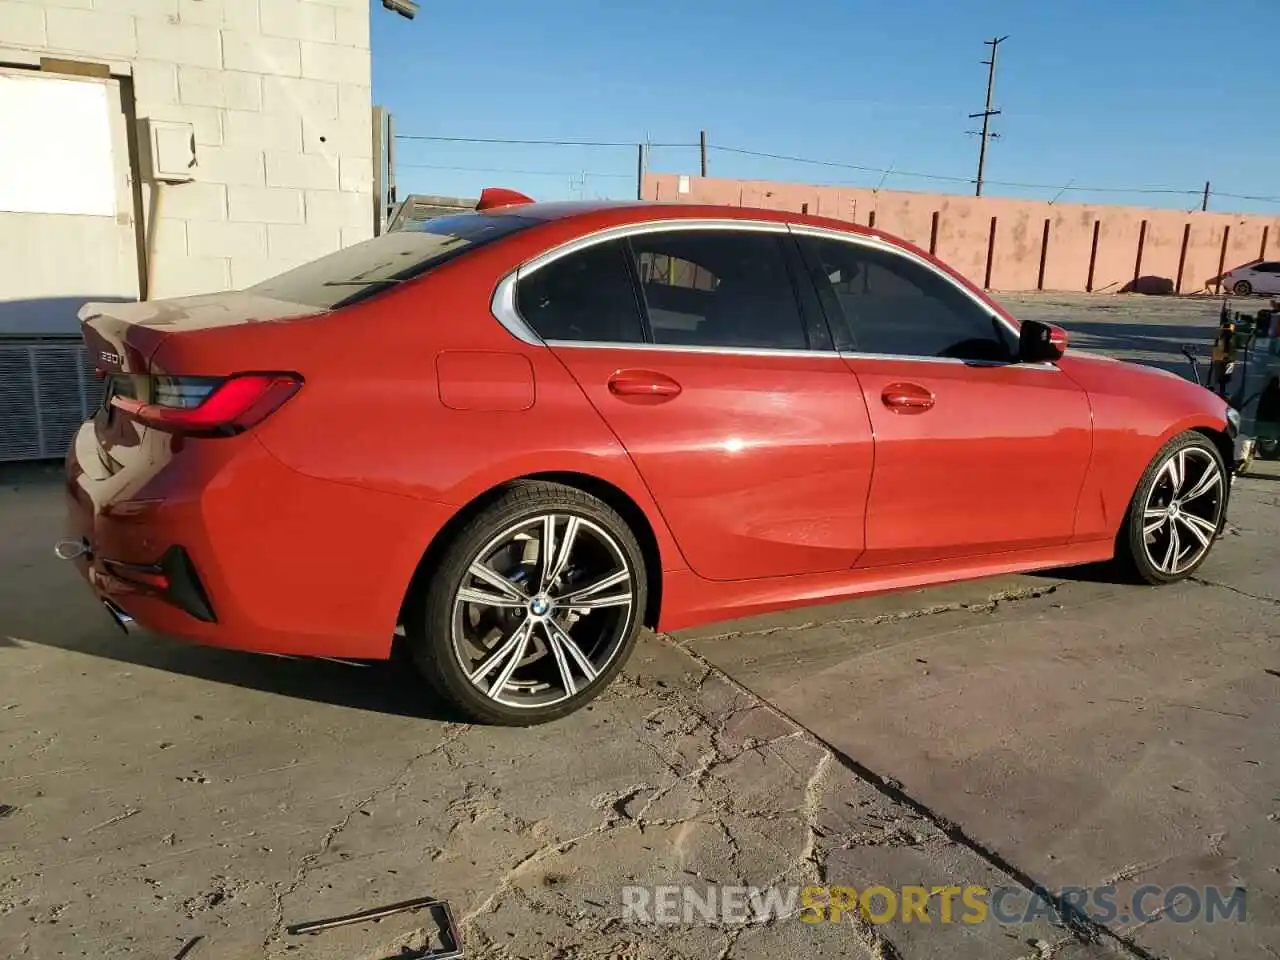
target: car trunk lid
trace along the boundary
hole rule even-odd
[[[242,324],[275,321],[313,315],[319,312],[315,306],[291,303],[246,292],[227,292],[189,297],[130,303],[88,302],[79,312],[83,337],[95,367],[104,375],[146,373],[158,347],[165,339],[184,333]]]

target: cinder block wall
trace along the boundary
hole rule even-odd
[[[666,173],[645,175],[643,195],[650,200],[721,204],[796,211],[868,225],[902,238],[937,255],[977,285],[1008,292],[1037,290],[1116,292],[1131,286],[1136,278],[1159,279],[1171,292],[1196,293],[1212,287],[1220,272],[1259,259],[1275,259],[1280,252],[1280,218],[1257,215],[1082,204],[810,185],[793,183],[686,177]]]
[[[168,297],[246,286],[297,264],[372,235],[371,67],[368,0],[0,0],[0,45],[55,57],[128,64],[133,77],[137,116],[193,123],[197,153],[196,182],[147,188],[151,297]]]

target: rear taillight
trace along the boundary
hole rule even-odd
[[[276,410],[302,387],[303,380],[296,373],[244,373],[225,378],[183,377],[152,377],[150,395],[147,401],[118,394],[111,396],[111,405],[129,414],[143,424],[165,431],[191,436],[231,436],[252,428]]]

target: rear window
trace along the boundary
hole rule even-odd
[[[257,295],[325,310],[338,308],[381,292],[400,282],[411,279],[458,255],[536,224],[539,220],[507,214],[465,213],[406,224],[402,229],[356,244],[295,268],[251,287],[247,291]]]

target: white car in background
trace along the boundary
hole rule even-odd
[[[1237,295],[1264,294],[1274,295],[1280,294],[1280,261],[1261,261],[1232,269],[1224,274],[1221,279],[1221,290]]]

